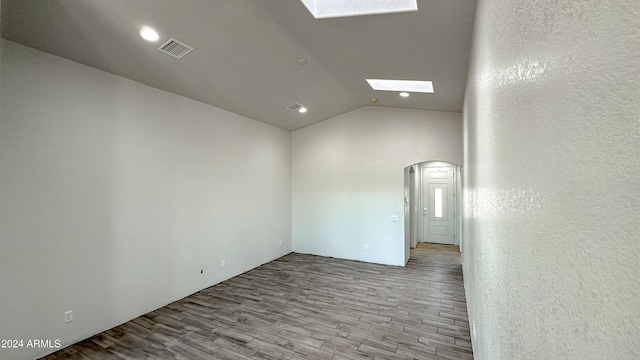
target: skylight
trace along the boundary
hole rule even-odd
[[[389,91],[413,92],[430,93],[434,92],[432,81],[401,80],[370,79],[365,79],[374,90]]]
[[[340,17],[355,16],[379,14],[414,11],[418,11],[417,0],[323,0],[301,0],[303,3],[316,19]]]

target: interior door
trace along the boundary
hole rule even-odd
[[[422,195],[423,242],[447,244],[454,244],[453,195],[454,188],[453,183],[453,167],[422,167],[422,187],[421,191]]]

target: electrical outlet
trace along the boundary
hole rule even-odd
[[[472,321],[472,332],[474,343],[476,340],[476,330],[475,321]]]
[[[368,251],[368,245],[365,244],[363,247],[364,252],[365,251]]]
[[[73,310],[69,310],[64,313],[64,319],[65,323],[67,323],[73,321]]]
[[[397,216],[391,216],[391,222],[397,222],[399,221],[399,217]]]
[[[222,260],[221,262],[221,266],[223,269],[226,265],[226,260]]]
[[[283,246],[282,245],[282,241],[279,241],[279,247]]]

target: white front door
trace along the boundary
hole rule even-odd
[[[453,182],[454,171],[453,167],[422,167],[422,194],[423,242],[447,244],[454,244],[454,218],[453,193],[454,189]]]

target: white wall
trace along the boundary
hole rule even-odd
[[[439,160],[462,164],[462,123],[461,114],[367,106],[297,131],[293,132],[293,249],[297,252],[396,265],[405,265],[404,212],[404,167],[427,160]],[[398,216],[398,222],[391,222],[391,216]],[[368,251],[362,249],[366,243]]]
[[[476,323],[477,339],[473,345],[476,360],[577,359],[640,359],[640,241],[640,2],[607,0],[541,1],[517,0],[480,0],[477,9],[472,58],[464,110],[465,138],[465,211],[463,261],[470,319]]]
[[[61,339],[64,346],[109,328],[285,254],[291,251],[291,136],[289,132],[0,39],[0,328],[0,339]],[[18,351],[0,350],[1,359],[30,359],[56,349],[23,349]],[[75,321],[63,324],[63,312],[74,309]],[[225,259],[228,267],[220,269],[220,260]]]

